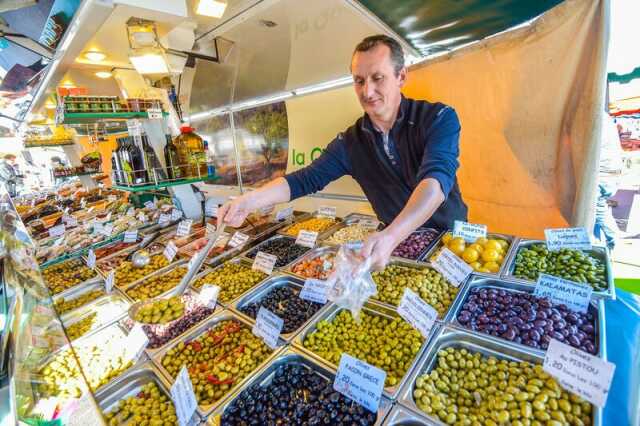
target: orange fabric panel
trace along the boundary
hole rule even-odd
[[[76,142],[80,145],[82,153],[81,153],[80,157],[97,150],[102,155],[102,167],[103,173],[110,177],[102,182],[107,186],[111,186],[111,182],[110,178],[111,174],[111,156],[112,152],[116,147],[116,135],[109,135],[106,141],[95,144],[92,144],[87,136],[77,137]]]

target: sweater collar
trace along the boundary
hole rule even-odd
[[[401,96],[401,101],[399,111],[395,121],[390,131],[391,132],[397,125],[402,123],[405,118],[406,112],[408,105],[408,101],[402,93]],[[376,129],[367,113],[365,111],[363,118],[361,128],[372,132],[374,131],[380,133],[380,131]]]

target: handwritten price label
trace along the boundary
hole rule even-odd
[[[556,251],[565,248],[569,249],[584,250],[591,250],[592,246],[589,234],[586,229],[582,227],[576,228],[566,228],[546,229],[545,231],[546,244],[549,251]]]
[[[266,345],[273,349],[277,348],[278,339],[282,329],[284,321],[283,319],[277,316],[267,309],[263,307],[260,307],[256,320],[256,322],[252,329],[253,334],[263,339]]]
[[[431,306],[425,302],[415,293],[410,288],[405,288],[404,294],[398,307],[398,314],[401,316],[422,334],[425,339],[429,335],[437,317],[437,311]]]
[[[347,397],[355,401],[373,413],[377,412],[386,376],[386,372],[365,362],[351,356],[344,352],[341,357],[337,373],[334,381],[333,388]]]
[[[299,295],[302,299],[317,303],[324,304],[327,302],[327,299],[330,288],[329,282],[311,278],[305,280],[304,286]]]
[[[482,224],[475,224],[457,220],[454,222],[453,237],[461,237],[467,242],[473,243],[479,238],[486,238],[487,232],[487,226]]]
[[[263,272],[268,275],[272,274],[275,265],[277,261],[277,256],[273,255],[260,251],[256,255],[254,261],[252,265],[252,270],[257,270]]]
[[[296,244],[306,247],[313,248],[315,245],[318,236],[318,232],[314,231],[300,230],[296,240]]]
[[[538,297],[546,297],[556,304],[564,304],[571,309],[578,312],[586,312],[588,308],[593,288],[589,285],[575,282],[546,274],[539,274],[538,280],[534,289],[534,295]]]
[[[472,272],[473,269],[465,262],[448,249],[444,247],[440,254],[432,264],[433,268],[442,274],[450,283],[456,287],[460,286]]]

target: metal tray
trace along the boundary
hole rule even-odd
[[[382,426],[419,426],[423,425],[432,426],[436,426],[443,425],[443,423],[433,421],[422,414],[416,413],[399,404],[395,404],[391,411],[386,418]]]
[[[298,223],[306,221],[314,218],[327,217],[322,215],[317,211],[301,216],[295,219],[292,223],[281,229],[277,232],[280,235],[296,238],[298,236],[292,236],[286,233],[286,230]],[[336,226],[342,222],[342,218],[335,216],[333,224],[323,231],[318,233],[317,241],[321,240],[327,236],[327,234],[333,233]]]
[[[373,216],[364,215],[358,214],[350,214],[341,221],[330,228],[323,234],[321,239],[319,235],[318,241],[326,245],[339,246],[340,244],[329,241],[329,238],[335,234],[339,230],[355,224],[362,219],[371,219],[379,221],[379,226],[375,229],[379,230],[383,228],[383,224],[377,217]]]
[[[172,385],[175,379],[166,371],[162,365],[162,358],[169,350],[181,342],[188,342],[198,337],[213,327],[220,322],[227,320],[236,320],[246,327],[251,328],[250,324],[242,318],[237,316],[230,311],[224,310],[214,315],[189,332],[172,340],[153,356],[152,360],[167,382]],[[279,353],[286,344],[285,340],[279,339],[278,347],[260,364],[256,368],[253,372],[249,374],[239,382],[232,387],[222,398],[215,403],[207,406],[202,406],[198,404],[197,411],[201,417],[205,417],[223,403],[232,394],[266,365]]]
[[[96,313],[95,321],[87,333],[77,338],[91,335],[99,331],[117,321],[127,314],[129,303],[122,295],[115,291],[113,293],[105,296],[93,302],[75,310],[64,317],[63,321],[63,325],[65,329],[95,313]]]
[[[471,333],[458,329],[446,326],[441,328],[434,337],[420,360],[419,365],[414,370],[409,379],[404,385],[398,397],[398,403],[418,413],[423,413],[414,402],[413,395],[416,379],[433,369],[437,361],[437,355],[440,350],[450,347],[459,348],[464,348],[474,353],[479,352],[486,356],[492,356],[498,359],[504,359],[517,362],[524,361],[533,364],[542,364],[545,358],[529,352],[521,351],[517,348],[486,339],[480,335]],[[594,406],[592,412],[593,426],[601,425],[602,410]],[[425,414],[431,421],[440,421],[436,418]]]
[[[55,306],[56,301],[63,299],[66,301],[74,300],[81,296],[94,290],[101,289],[105,292],[104,286],[104,282],[102,280],[82,286],[75,286],[51,297]],[[66,313],[60,315],[64,320],[64,317],[75,310],[79,309],[80,307]],[[106,292],[102,297],[106,296]],[[92,301],[86,304],[93,302]],[[99,298],[94,300],[98,300]]]
[[[339,247],[335,246],[318,246],[310,250],[293,262],[286,268],[283,271],[289,274],[300,278],[304,280],[308,278],[293,272],[293,268],[299,263],[310,260],[325,254],[329,252],[337,253]]]
[[[279,239],[284,239],[291,240],[293,245],[296,239],[288,236],[278,235],[274,235],[261,243],[242,252],[239,256],[252,263],[253,263],[254,259],[249,257],[249,253],[254,251],[257,253],[263,246],[272,241]],[[284,270],[299,259],[302,255],[294,259],[290,262],[280,267],[274,266],[274,270]],[[303,253],[304,256],[307,252],[311,249],[309,249]]]
[[[509,247],[506,252],[502,263],[497,273],[486,273],[474,271],[473,270],[472,275],[481,275],[491,277],[499,277],[503,275],[506,270],[508,261],[512,253],[518,244],[519,238],[511,235],[496,233],[487,233],[487,238],[497,238],[506,240],[509,244]],[[422,258],[419,258],[420,261],[430,262],[430,258],[442,247],[443,247],[442,238],[446,233],[452,231],[447,231],[442,233],[442,234],[435,244],[433,244],[430,250],[426,252]]]
[[[601,246],[592,246],[592,250],[586,251],[592,256],[604,263],[608,288],[606,291],[593,291],[592,296],[604,298],[616,299],[612,265],[608,248]],[[517,242],[517,247],[512,251],[511,255],[508,259],[508,264],[504,270],[503,275],[504,278],[511,279],[531,284],[535,284],[535,282],[527,279],[515,277],[513,274],[515,267],[515,261],[517,254],[521,248],[528,247],[534,244],[540,243],[545,244],[545,241],[541,240],[532,240],[522,239]]]
[[[284,365],[300,365],[305,367],[319,375],[327,381],[332,383],[335,379],[335,372],[331,371],[330,367],[318,363],[312,358],[302,351],[295,348],[289,347],[276,356],[263,368],[244,383],[242,387],[233,392],[209,417],[206,424],[210,426],[220,426],[222,417],[227,407],[247,389],[255,385],[265,386],[271,383],[277,369]],[[384,419],[391,408],[393,403],[390,399],[383,395],[380,401],[379,407],[377,412],[378,418],[375,425],[381,425]]]
[[[127,255],[135,251],[140,247],[140,243],[139,243],[132,246],[111,254],[102,258],[96,260],[96,265],[95,269],[98,274],[103,277],[106,278],[106,277],[110,271],[104,270],[101,265],[115,257],[124,255],[125,254]]]
[[[118,287],[119,290],[123,293],[125,297],[133,303],[137,302],[126,293],[134,288],[143,285],[146,281],[157,277],[165,274],[179,267],[186,267],[188,262],[185,260],[179,260],[168,265],[158,270],[153,272],[146,276],[138,280],[137,280],[123,288]],[[179,281],[173,288],[163,293],[154,297],[165,297],[175,295],[178,286],[180,283]]]
[[[461,328],[470,333],[478,334],[490,340],[495,340],[503,344],[516,347],[518,350],[531,352],[543,357],[547,350],[530,347],[526,345],[513,342],[478,331],[473,331],[465,327],[457,321],[457,316],[473,288],[493,288],[514,293],[527,293],[532,294],[534,290],[533,286],[517,281],[510,281],[487,277],[477,276],[470,279],[465,287],[461,290],[459,295],[450,309],[451,314],[448,320],[451,325],[456,327]],[[595,316],[596,343],[598,351],[595,355],[602,357],[606,357],[605,314],[604,302],[601,300],[592,300],[588,309]]]
[[[256,320],[243,313],[241,309],[250,304],[259,302],[269,293],[273,290],[278,288],[287,286],[292,288],[298,295],[304,284],[304,280],[288,275],[276,275],[267,278],[259,286],[254,288],[231,304],[230,308],[238,315],[244,318],[251,324],[255,324]],[[282,333],[280,337],[289,343],[295,336],[301,330],[328,305],[324,304],[317,312],[312,315],[299,327],[295,331],[288,333]]]
[[[52,297],[58,297],[63,296],[66,294],[72,294],[80,290],[86,286],[97,284],[104,284],[104,279],[98,274],[94,277],[90,278],[64,290],[63,292],[52,294]],[[47,291],[51,292],[48,287],[47,285]],[[43,279],[44,281],[44,276]]]
[[[426,254],[430,252],[433,248],[441,239],[445,232],[446,231],[441,231],[434,228],[419,228],[411,233],[410,236],[414,234],[423,234],[428,232],[435,233],[434,239],[421,250],[416,259],[405,258],[401,256],[394,256],[396,257],[412,261],[419,261],[425,258]]]
[[[322,363],[326,364],[336,371],[338,366],[323,358],[319,355],[303,346],[303,342],[307,336],[316,330],[318,322],[323,321],[333,321],[337,314],[344,309],[334,304],[330,304],[329,306],[324,308],[314,318],[293,340],[293,344],[311,357]],[[408,379],[410,374],[417,364],[432,337],[440,326],[435,323],[430,334],[424,341],[420,349],[411,364],[398,384],[394,386],[384,388],[384,394],[390,398],[395,399],[403,385]],[[361,310],[367,314],[381,316],[390,319],[399,317],[396,311],[387,307],[377,304],[366,302]]]

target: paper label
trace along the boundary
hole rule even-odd
[[[473,268],[452,252],[448,248],[443,248],[438,257],[432,263],[432,267],[442,274],[448,282],[456,287],[460,286],[472,272]]]
[[[543,367],[544,371],[554,377],[567,390],[578,395],[597,406],[604,407],[607,399],[609,390],[615,369],[615,364],[606,361],[556,340],[551,338],[544,360]]]
[[[60,224],[49,229],[49,236],[51,237],[55,237],[63,235],[65,233],[66,227],[64,224]]]
[[[200,290],[199,299],[200,303],[208,307],[209,308],[214,309],[216,305],[218,296],[221,287],[209,284],[204,284]]]
[[[186,365],[183,366],[170,390],[171,395],[175,408],[176,414],[180,426],[187,426],[195,412],[197,405],[197,403],[193,388]]]
[[[265,216],[269,214],[274,210],[275,206],[275,205],[272,204],[264,207],[262,207],[258,210],[260,214],[260,215]]]
[[[454,222],[453,237],[459,237],[463,238],[466,242],[473,243],[479,238],[486,238],[487,232],[487,226],[482,224],[475,224],[457,220]]]
[[[100,232],[103,235],[108,237],[112,235],[113,229],[113,224],[104,224]]]
[[[328,281],[310,278],[305,280],[304,286],[299,295],[302,299],[317,303],[324,304],[327,302],[327,298],[330,288],[330,284]]]
[[[171,219],[172,221],[176,221],[182,218],[182,211],[181,211],[177,209],[173,209],[171,213]]]
[[[139,212],[137,216],[138,220],[143,223],[146,223],[148,220],[147,216],[142,212]]]
[[[277,261],[277,256],[273,255],[260,251],[259,250],[255,257],[254,261],[252,265],[252,269],[264,272],[265,274],[270,275],[273,271],[273,269]]]
[[[105,282],[105,290],[107,293],[111,293],[115,284],[115,269],[112,269],[108,274],[106,279]]]
[[[569,308],[578,312],[586,312],[588,308],[593,289],[590,285],[571,281],[550,275],[540,273],[534,289],[534,295],[538,297],[547,297],[555,304],[564,304]]]
[[[82,197],[80,201],[80,205],[83,210],[86,206],[86,201],[84,197]]]
[[[363,218],[358,220],[357,224],[361,226],[362,227],[372,229],[377,229],[380,223],[377,219],[367,218]]]
[[[166,246],[164,251],[163,252],[164,255],[170,263],[172,261],[176,255],[178,250],[173,241],[170,241]]]
[[[285,219],[291,216],[293,212],[293,207],[291,206],[284,209],[279,210],[276,214],[276,221],[280,221]]]
[[[63,236],[56,240],[55,240],[52,246],[56,247],[59,246],[63,243],[65,237]]]
[[[337,217],[336,216],[336,212],[337,210],[335,206],[321,206],[318,210],[318,214],[321,216],[333,218]]]
[[[300,230],[295,243],[302,246],[312,248],[314,247],[318,236],[318,232],[314,231]]]
[[[70,215],[63,215],[62,218],[63,223],[70,227],[73,227],[78,225],[77,220],[74,216]]]
[[[344,352],[340,359],[339,365],[333,386],[334,389],[349,398],[366,408],[373,413],[377,412],[386,376],[386,372],[365,362],[351,356]]]
[[[187,220],[182,220],[179,224],[177,228],[176,235],[179,236],[185,236],[189,235],[191,230],[193,220],[189,219],[185,219]]]
[[[218,210],[218,206],[214,205],[210,205],[205,207],[205,215],[211,217],[217,217]]]
[[[129,231],[125,231],[123,239],[123,242],[128,243],[134,243],[137,241],[138,231],[136,230],[131,230]]]
[[[210,223],[206,223],[206,234],[209,235],[214,235],[216,231],[216,229],[215,225]]]
[[[171,215],[169,214],[162,214],[159,216],[158,223],[158,224],[163,225],[169,223],[171,220]]]
[[[427,339],[437,318],[437,311],[431,306],[425,302],[415,293],[409,288],[405,288],[403,296],[397,310],[398,314],[401,316]]]
[[[576,228],[567,228],[545,229],[545,234],[547,249],[551,251],[556,251],[564,248],[582,250],[591,250],[592,246],[589,234],[586,229],[582,227]]]
[[[118,197],[115,195],[109,195],[108,197],[108,201],[110,202],[114,202],[117,201]]]
[[[126,215],[129,216],[134,216],[135,212],[135,208],[133,207],[131,207],[127,210]]]
[[[228,244],[229,246],[234,248],[237,247],[244,245],[249,239],[249,235],[243,233],[238,231],[239,232],[235,232]]]
[[[147,111],[148,119],[151,120],[158,120],[162,119],[162,110],[159,108],[148,108]]]
[[[252,329],[253,334],[263,339],[266,345],[273,349],[277,348],[278,339],[282,329],[284,321],[283,319],[277,316],[267,309],[263,307],[260,307],[255,323]]]
[[[151,210],[155,210],[156,208],[156,204],[152,201],[148,201],[144,203],[144,205],[147,209]]]
[[[87,259],[87,266],[92,269],[95,268],[96,262],[96,257],[95,253],[91,248],[88,252]]]
[[[149,340],[146,334],[143,329],[141,324],[138,323],[133,326],[128,335],[126,340],[125,351],[126,356],[130,359],[137,360],[142,354],[142,353],[146,348],[149,342]]]

